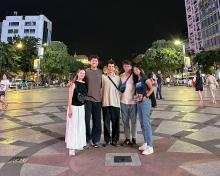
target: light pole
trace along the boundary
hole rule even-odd
[[[177,39],[178,40],[174,40],[174,44],[177,46],[182,46],[183,54],[183,62],[184,66],[183,70],[188,70],[188,68],[186,66],[185,61],[186,49],[184,41],[181,41]],[[184,77],[182,73],[182,79]]]
[[[39,58],[37,70],[37,87],[39,87],[39,78],[41,69],[40,68],[41,59],[43,59],[44,52],[44,48],[49,45],[46,43],[45,43],[39,47],[38,50],[38,56]]]

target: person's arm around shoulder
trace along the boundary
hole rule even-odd
[[[72,99],[75,88],[75,83],[74,83],[69,87],[69,91],[68,106],[68,117],[71,118],[72,116]]]
[[[152,94],[154,90],[154,88],[150,79],[147,79],[145,82],[148,87],[149,90],[148,91],[146,96],[144,96],[144,98],[145,100],[150,97],[151,93]]]

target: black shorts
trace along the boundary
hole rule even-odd
[[[196,88],[196,91],[203,91],[203,88]]]
[[[0,91],[0,96],[5,96],[5,91]]]

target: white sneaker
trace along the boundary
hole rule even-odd
[[[154,153],[153,147],[148,146],[147,149],[142,152],[143,155],[149,155]]]
[[[140,149],[138,150],[143,151],[147,149],[147,143],[144,143],[143,145],[138,148]]]
[[[75,156],[75,150],[73,149],[69,149],[69,155],[71,156]]]

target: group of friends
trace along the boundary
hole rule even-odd
[[[150,118],[152,107],[156,106],[156,98],[154,94],[154,82],[152,75],[146,76],[141,68],[137,65],[133,66],[131,62],[125,59],[122,64],[124,72],[120,75],[116,75],[116,64],[112,59],[107,62],[107,73],[105,74],[98,68],[99,60],[99,56],[90,56],[90,68],[86,69],[80,69],[74,78],[70,80],[66,128],[66,135],[65,140],[67,149],[69,149],[69,155],[74,156],[77,151],[86,149],[91,147],[98,148],[101,146],[100,140],[101,139],[102,129],[104,130],[104,143],[101,145],[104,147],[111,145],[116,147],[120,145],[129,145],[138,146],[136,142],[137,136],[137,118],[139,117],[141,127],[144,138],[144,143],[138,148],[142,153],[144,155],[149,155],[154,153],[153,144],[153,139],[151,122],[151,118]],[[123,143],[119,145],[120,127],[120,118],[122,118],[125,138]],[[103,129],[102,127],[101,118],[103,116]],[[90,122],[92,118],[92,124]]]

